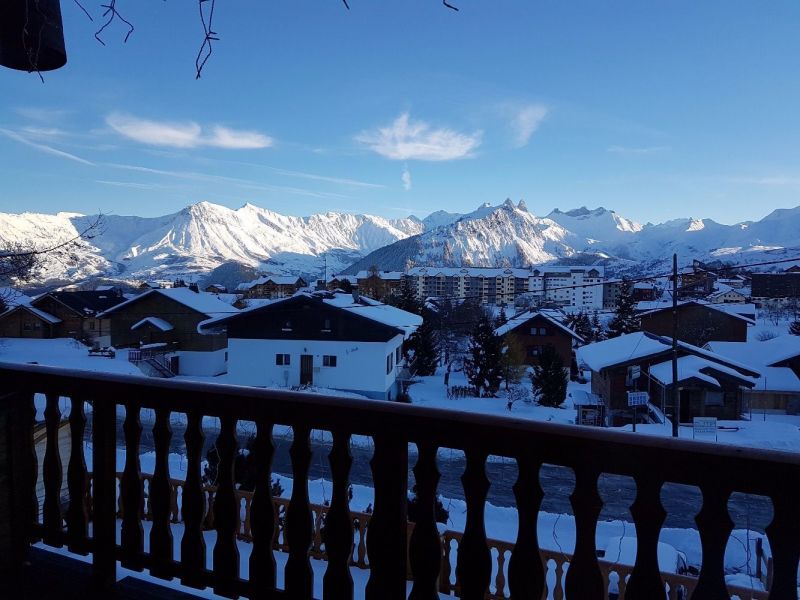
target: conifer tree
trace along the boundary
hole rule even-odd
[[[417,295],[409,278],[403,277],[400,288],[400,293],[395,297],[396,301],[394,305],[403,310],[417,314],[422,312],[422,308],[421,304],[417,298]]]
[[[488,315],[484,314],[480,319],[472,331],[468,351],[468,357],[464,362],[464,370],[470,384],[476,388],[479,396],[494,396],[499,389],[502,376],[502,339],[494,333],[494,329]]]
[[[623,280],[617,300],[615,317],[609,322],[609,337],[617,337],[621,335],[635,332],[639,330],[639,320],[636,315],[635,310],[636,302],[633,296],[633,292],[632,287],[629,281]]]
[[[587,314],[581,311],[574,318],[571,327],[575,333],[581,337],[586,343],[591,343],[594,333],[592,324]]]
[[[503,304],[500,309],[496,322],[496,327],[500,327],[508,322],[507,315],[505,309],[505,305]]]
[[[800,320],[796,320],[791,323],[789,327],[789,331],[792,335],[796,335],[800,336]]]
[[[352,293],[353,289],[352,283],[351,283],[349,279],[345,278],[344,278],[340,280],[340,283],[339,288],[344,292],[348,293]]]
[[[422,326],[421,324],[409,339],[408,348],[413,350],[415,363],[416,373],[421,376],[434,375],[438,360],[438,347],[436,339],[436,333],[430,314],[424,315]]]
[[[534,396],[540,405],[551,407],[558,407],[565,401],[568,382],[568,377],[565,371],[563,362],[553,346],[549,344],[542,348],[539,358],[539,364],[534,367],[534,371],[531,378]]]
[[[606,339],[606,333],[600,321],[598,312],[595,310],[592,317],[591,321],[592,333],[592,342],[601,341]]]
[[[505,382],[505,389],[508,391],[511,385],[519,383],[523,376],[527,367],[525,363],[525,349],[520,342],[518,337],[512,334],[506,334],[503,339],[502,355],[501,362],[503,378]]]

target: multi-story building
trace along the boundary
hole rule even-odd
[[[586,308],[601,308],[603,300],[603,267],[565,267],[555,266],[538,269],[458,267],[414,267],[405,274],[420,299],[434,297],[460,299],[471,298],[483,304],[504,305],[513,304],[516,297],[529,292],[539,303],[545,303]]]
[[[237,286],[237,292],[242,293],[245,298],[279,299],[292,296],[302,288],[306,287],[307,284],[305,280],[296,276],[286,276],[268,275],[246,283],[242,283]]]
[[[752,276],[752,300],[758,304],[766,302],[787,302],[791,299],[796,299],[800,298],[800,270],[796,270],[798,267],[793,267],[782,273],[754,273]]]
[[[603,296],[604,268],[597,266],[584,267],[576,266],[548,266],[532,270],[529,280],[529,291],[533,292],[535,298],[539,299],[544,303],[551,303],[562,306],[569,306],[581,308],[599,309],[603,307]]]
[[[470,298],[485,304],[501,305],[513,303],[516,296],[529,291],[530,270],[526,269],[461,267],[414,267],[405,274],[406,278],[411,280],[412,286],[420,299],[432,297],[460,299]]]

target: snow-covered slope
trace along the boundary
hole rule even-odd
[[[649,271],[664,270],[675,252],[684,263],[696,259],[711,261],[718,259],[734,263],[759,261],[767,257],[794,251],[800,255],[800,208],[777,210],[760,221],[723,225],[709,219],[682,218],[663,223],[642,225],[603,208],[591,209],[584,207],[567,211],[554,210],[543,218],[535,216],[521,201],[517,206],[508,200],[500,206],[481,205],[475,212],[459,215],[435,213],[437,223],[445,223],[418,236],[398,242],[360,260],[348,272],[376,265],[383,269],[401,269],[409,265],[472,266],[526,266],[550,261],[588,262],[599,261],[626,270]]]
[[[318,273],[323,269],[323,254],[327,258],[331,272],[339,270],[373,250],[422,231],[425,227],[416,219],[391,220],[376,216],[333,213],[318,214],[307,217],[291,217],[249,204],[235,210],[202,201],[171,215],[153,218],[106,215],[98,235],[71,248],[67,259],[48,256],[36,279],[78,279],[98,274],[122,275],[131,278],[180,275],[209,271],[223,263],[233,261],[252,266],[264,266],[273,272]],[[31,243],[40,248],[73,237],[95,218],[67,213],[54,215],[24,214],[0,214],[0,247]]]
[[[466,215],[437,210],[422,221],[414,217],[392,220],[375,216],[332,212],[297,218],[248,204],[236,210],[203,202],[166,216],[152,218],[106,215],[99,235],[46,257],[42,270],[35,275],[38,282],[54,279],[78,280],[97,274],[132,279],[182,276],[206,273],[224,263],[233,262],[275,273],[320,275],[326,261],[328,273],[353,272],[376,265],[383,269],[401,270],[411,265],[472,266],[525,266],[550,262],[592,263],[600,260],[611,267],[646,272],[665,269],[675,251],[684,265],[693,259],[708,261],[755,262],[770,256],[800,254],[800,208],[776,210],[760,221],[725,225],[706,219],[681,218],[662,223],[641,225],[603,208],[552,211],[545,217],[536,216],[524,203],[507,201],[497,207],[486,203]],[[0,248],[29,244],[44,249],[76,236],[94,217],[73,214],[0,214]]]

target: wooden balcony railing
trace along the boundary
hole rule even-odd
[[[607,597],[607,581],[595,551],[595,527],[603,504],[597,488],[600,473],[630,475],[638,489],[631,511],[638,540],[637,562],[620,586],[627,600],[663,599],[667,589],[658,568],[657,542],[666,514],[659,495],[665,481],[698,486],[704,500],[697,518],[703,557],[699,578],[684,582],[694,600],[729,598],[724,574],[724,554],[733,525],[726,505],[733,491],[770,497],[775,515],[766,530],[773,556],[772,600],[796,598],[800,535],[800,458],[796,455],[490,416],[463,414],[408,405],[187,382],[74,372],[41,366],[0,364],[4,395],[0,397],[0,569],[24,561],[31,540],[91,555],[97,587],[112,587],[118,564],[165,579],[176,578],[189,587],[210,587],[224,597],[323,599],[353,597],[353,582],[350,570],[356,538],[348,502],[351,435],[373,437],[374,511],[363,539],[370,573],[365,593],[367,600],[406,598],[407,572],[412,573],[411,599],[433,599],[457,586],[460,598],[481,600],[501,583],[511,598],[542,598],[552,555],[539,551],[537,519],[543,496],[538,474],[543,463],[562,465],[574,471],[576,484],[570,499],[575,513],[576,543],[568,567],[555,565],[564,585],[558,593],[571,600],[599,600]],[[506,456],[517,461],[520,473],[514,489],[517,502],[518,536],[512,547],[503,549],[500,581],[484,525],[484,510],[489,484],[485,468],[488,455]],[[313,428],[333,432],[329,459],[334,492],[326,517],[325,552],[327,563],[322,589],[313,589],[315,519],[307,488],[311,454],[309,434]],[[435,519],[438,448],[462,449],[467,463],[462,479],[467,509],[465,529],[443,545]],[[275,424],[291,426],[294,434],[290,452],[294,485],[285,512],[282,548],[287,554],[283,590],[276,589],[275,537],[278,520],[271,496],[272,429]],[[248,579],[242,579],[237,537],[241,532],[242,504],[234,484],[237,420],[255,421],[256,487],[249,501],[249,530],[252,541]],[[171,413],[186,414],[187,475],[181,495],[182,536],[180,557],[173,553],[174,494],[168,467]],[[205,548],[206,498],[201,479],[204,415],[220,419],[218,484],[213,501],[214,547]],[[38,466],[33,444],[34,394],[46,396],[47,445],[43,461],[44,498],[40,520],[36,492]],[[154,409],[155,470],[148,484],[147,504],[139,461],[142,408]],[[68,398],[72,444],[66,478],[69,503],[62,503],[62,460],[59,449],[60,398]],[[417,521],[409,540],[407,518],[408,444],[416,444]],[[116,468],[116,407],[125,407],[124,438],[126,465],[121,477],[118,507]],[[84,400],[92,403],[92,487],[82,452],[85,427]],[[142,522],[145,506],[152,521],[146,553]],[[121,542],[115,541],[121,506]],[[205,566],[210,551],[213,568]]]

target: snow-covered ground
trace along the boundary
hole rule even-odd
[[[115,358],[89,356],[87,347],[79,342],[70,338],[38,339],[0,338],[0,362],[23,363],[29,363],[66,368],[77,371],[104,372],[139,376],[144,377],[143,372],[127,360],[127,351],[121,351],[117,353]]]

